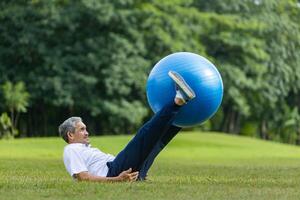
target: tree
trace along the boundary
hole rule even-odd
[[[18,130],[14,128],[10,118],[7,114],[8,113],[2,113],[0,117],[0,139],[5,138],[7,139],[12,138],[18,134]]]
[[[6,114],[2,115],[3,124],[6,126],[11,126],[11,132],[14,133],[17,126],[18,121],[20,113],[22,112],[26,112],[27,110],[28,103],[29,99],[29,94],[26,90],[25,86],[23,82],[19,82],[15,84],[12,83],[8,81],[2,86],[3,97],[4,99],[4,103],[6,107],[10,113],[10,120],[7,119]]]
[[[225,86],[225,96],[222,108],[224,115],[223,130],[230,132],[239,132],[238,129],[249,121],[255,121],[259,126],[259,134],[261,138],[268,139],[280,138],[285,141],[285,136],[290,134],[285,127],[286,121],[292,121],[286,115],[294,116],[293,119],[297,119],[297,106],[299,109],[299,89],[300,85],[299,80],[300,74],[299,70],[300,58],[299,53],[295,50],[299,48],[300,27],[298,22],[300,10],[296,0],[283,1],[275,0],[259,1],[249,0],[245,1],[219,0],[208,1],[195,0],[193,4],[202,11],[210,13],[217,13],[215,19],[211,25],[216,24],[216,29],[212,33],[205,36],[208,48],[208,54],[212,56],[221,67],[221,74],[223,75]],[[296,123],[288,123],[291,131]],[[228,17],[234,20],[227,20]]]
[[[255,112],[252,108],[259,99],[258,91],[262,88],[265,74],[267,73],[267,69],[266,64],[269,60],[269,56],[265,50],[266,45],[261,33],[265,29],[265,25],[259,20],[245,16],[244,12],[250,9],[253,2],[247,1],[233,3],[229,0],[225,1],[221,1],[215,0],[213,4],[202,1],[195,1],[194,4],[199,10],[206,13],[208,23],[205,24],[204,31],[201,35],[201,41],[204,45],[207,53],[216,64],[220,71],[223,78],[225,91],[221,110],[222,121],[220,129],[226,132],[239,133],[244,119],[248,118]]]
[[[53,124],[58,124],[71,115],[81,115],[95,127],[94,131],[101,132],[133,131],[140,124],[147,113],[144,103],[145,96],[144,87],[146,76],[146,68],[150,65],[144,57],[145,50],[140,39],[139,31],[135,28],[131,20],[135,20],[132,1],[114,2],[88,0],[84,1],[70,1],[26,1],[6,2],[0,5],[1,9],[0,21],[5,30],[0,32],[1,37],[0,66],[1,81],[10,80],[14,82],[21,81],[25,82],[31,95],[31,104],[28,111],[26,130],[29,134],[46,134],[50,132],[56,135],[56,129]],[[52,120],[51,129],[47,129],[47,123]],[[128,110],[128,115],[117,113],[124,111]],[[134,122],[130,113],[134,113]]]

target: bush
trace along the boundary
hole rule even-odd
[[[255,137],[257,135],[258,129],[258,124],[255,122],[246,122],[243,126],[240,132],[240,135]]]

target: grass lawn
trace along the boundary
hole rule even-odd
[[[0,200],[33,199],[68,199],[72,200],[81,199],[139,199],[169,199],[173,200],[202,199],[300,199],[300,147],[258,140],[249,138],[210,133],[182,132],[175,139],[160,155],[149,174],[150,181],[131,183],[78,183],[72,180],[65,170],[62,160],[63,140],[59,138],[49,138],[4,140],[0,141]],[[92,146],[99,147],[102,151],[115,154],[128,142],[131,136],[107,136],[103,137],[91,137]]]

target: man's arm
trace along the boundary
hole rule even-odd
[[[108,177],[96,176],[91,174],[87,172],[81,172],[75,175],[75,179],[76,178],[80,181],[84,181],[101,182],[114,182],[131,181],[136,181],[136,180],[138,176],[139,172],[132,172],[132,170],[131,168],[127,170],[122,172],[116,177]]]

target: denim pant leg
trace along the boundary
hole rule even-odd
[[[109,169],[107,176],[110,177],[118,176],[121,172],[130,168],[134,171],[139,171],[142,165],[145,160],[149,155],[161,137],[165,130],[173,120],[179,110],[180,106],[175,105],[173,102],[164,107],[158,112],[145,124],[143,126],[134,137],[120,153],[116,157],[112,162],[108,162],[107,165]]]
[[[157,143],[153,149],[144,162],[139,172],[139,178],[140,180],[144,180],[146,178],[148,171],[152,165],[154,161],[154,160],[157,156],[163,149],[177,134],[182,128],[177,126],[169,125],[169,127],[165,132],[162,137]]]

